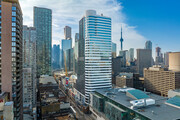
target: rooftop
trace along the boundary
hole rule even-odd
[[[148,95],[150,99],[154,99],[156,101],[155,104],[155,105],[148,106],[141,108],[132,110],[134,111],[153,120],[173,120],[180,119],[180,109],[177,108],[166,104],[165,103],[167,100],[167,98],[150,93]],[[127,108],[131,109],[132,103],[131,105],[130,101],[135,100],[125,94],[127,93],[125,92],[120,92],[118,87],[114,89],[97,89],[96,92],[122,105],[127,107]],[[107,92],[109,93],[113,93],[111,94],[107,94]]]
[[[43,75],[42,75],[39,80],[39,83],[43,84],[47,84],[52,83],[53,84],[57,84],[53,76]]]

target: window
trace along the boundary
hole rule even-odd
[[[16,42],[12,42],[12,46],[16,46]]]
[[[12,36],[16,36],[16,33],[14,32],[12,32]]]
[[[12,26],[16,26],[16,23],[12,22]]]
[[[16,49],[15,47],[12,47],[12,50],[13,52],[17,50]]]
[[[12,16],[16,16],[16,12],[13,11],[12,14]]]
[[[12,17],[12,21],[15,22],[16,21],[16,17]]]
[[[12,53],[12,56],[16,56],[16,53]]]
[[[14,37],[12,37],[12,41],[16,41],[16,38]]]
[[[16,6],[15,8],[13,5],[12,10],[16,10]]]
[[[12,27],[12,31],[16,31],[16,28]]]

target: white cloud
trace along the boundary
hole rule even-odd
[[[119,43],[120,35],[121,25],[123,26],[123,30],[124,46],[125,49],[134,48],[140,48],[144,47],[144,43],[146,39],[146,38],[139,34],[136,30],[136,26],[129,26],[126,22],[126,17],[122,12],[123,7],[120,3],[115,0],[20,0],[20,2],[22,9],[24,17],[24,24],[27,25],[32,26],[33,24],[33,6],[44,7],[52,9],[53,13],[53,39],[52,43],[55,44],[59,44],[61,39],[65,38],[64,37],[63,29],[65,25],[71,26],[72,28],[72,37],[74,38],[75,33],[79,31],[78,30],[79,21],[83,16],[86,10],[91,9],[92,9],[96,10],[98,14],[104,13],[104,16],[108,16],[112,18],[112,41],[116,43],[117,43],[118,49],[119,52],[120,41]]]

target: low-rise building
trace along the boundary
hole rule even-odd
[[[67,102],[67,98],[65,94],[59,88],[59,86],[57,82],[54,78],[55,77],[49,76],[41,76],[40,81],[39,79],[39,84],[38,95],[39,93],[38,99],[38,103],[39,103],[38,107],[40,112],[39,114],[40,118],[38,119],[52,119],[56,117],[59,117],[69,115],[70,109],[70,104],[71,103]]]
[[[99,120],[175,120],[180,119],[180,110],[179,108],[172,105],[167,104],[168,102],[172,104],[174,104],[171,99],[171,101],[170,101],[165,98],[161,96],[150,93],[148,93],[132,88],[117,88],[113,89],[97,89],[93,94],[92,92],[90,96],[91,100],[90,105],[90,109],[94,116]],[[176,99],[175,103],[179,103]]]

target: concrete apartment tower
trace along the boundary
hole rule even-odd
[[[23,106],[25,111],[29,111],[32,112],[33,108],[36,108],[36,99],[37,99],[36,95],[37,83],[36,64],[36,42],[37,38],[36,33],[36,29],[33,27],[23,26]]]
[[[38,7],[34,7],[34,27],[36,28],[37,34],[37,44],[36,42],[37,48],[37,76],[40,77],[40,75],[51,75],[51,61],[52,43],[52,10],[50,9]]]
[[[112,54],[111,27],[111,18],[103,16],[103,14],[99,15],[96,14],[96,11],[92,10],[87,10],[85,16],[80,20],[79,25],[79,62],[79,69],[77,85],[77,90],[81,89],[85,94],[85,102],[89,104],[89,95],[91,91],[92,93],[95,89],[110,88],[112,87],[112,82],[111,84],[112,78]],[[82,90],[81,86],[85,86],[84,90]]]
[[[10,94],[10,98],[14,103],[14,119],[17,120],[22,120],[23,118],[23,99],[22,86],[23,88],[22,79],[22,75],[23,77],[22,70],[22,28],[23,30],[22,21],[22,13],[20,5],[18,0],[1,0],[0,3],[0,8],[1,12],[0,17],[1,15],[0,23],[1,29],[0,36],[1,34],[0,41],[0,53],[1,51],[0,61],[1,67],[0,65],[1,70],[0,73],[1,92],[9,92]]]

